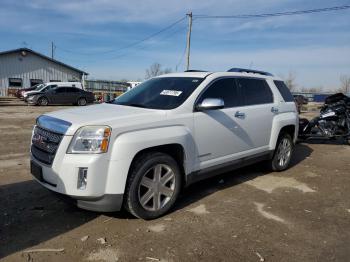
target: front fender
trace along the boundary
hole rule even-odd
[[[110,162],[106,184],[106,189],[107,193],[124,193],[124,191],[130,166],[137,153],[145,149],[158,146],[170,144],[178,144],[182,146],[185,154],[184,161],[184,169],[186,174],[192,172],[191,168],[194,166],[195,146],[190,130],[183,126],[166,126],[168,127],[163,127],[127,132],[120,134],[114,139],[114,142],[111,148]]]

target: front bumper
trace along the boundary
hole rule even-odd
[[[29,104],[37,104],[37,99],[35,98],[28,97],[25,99],[23,100]]]
[[[92,211],[101,212],[113,212],[118,211],[121,209],[123,201],[123,194],[114,194],[104,193],[96,195],[97,193],[92,191],[87,188],[84,190],[80,190],[76,189],[76,181],[69,180],[65,184],[61,179],[56,179],[55,184],[52,180],[48,181],[50,176],[55,176],[54,172],[52,171],[50,167],[39,162],[32,157],[31,164],[31,168],[33,163],[37,166],[41,166],[41,176],[39,179],[38,175],[34,175],[33,168],[31,170],[33,177],[36,181],[63,200],[79,207],[80,208]],[[70,173],[70,176],[75,177],[73,173]],[[94,183],[90,183],[89,188]],[[70,186],[73,189],[69,190]]]
[[[107,194],[97,198],[74,196],[72,196],[66,195],[55,192],[54,194],[64,201],[75,205],[80,208],[87,210],[98,212],[113,212],[120,211],[122,207],[123,201],[123,194]]]

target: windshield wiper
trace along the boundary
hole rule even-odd
[[[143,108],[148,108],[148,107],[142,104],[132,103],[128,104],[125,104],[123,105],[136,107]]]
[[[111,102],[114,104],[126,106],[129,106],[143,108],[148,108],[148,107],[142,104],[135,103],[131,103],[121,102],[113,101],[115,102]]]

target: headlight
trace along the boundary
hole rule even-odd
[[[111,133],[111,128],[107,126],[85,126],[77,130],[68,148],[67,153],[103,153],[107,152],[108,148],[109,141]]]

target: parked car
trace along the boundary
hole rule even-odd
[[[47,83],[38,85],[36,89],[28,92],[24,92],[23,95],[25,101],[26,101],[28,96],[38,93],[47,91],[47,90],[62,86],[65,87],[75,87],[81,89],[83,89],[83,87],[81,83],[79,82],[51,82]]]
[[[27,98],[27,102],[30,104],[44,106],[54,104],[73,104],[81,106],[85,106],[89,103],[94,103],[94,97],[93,93],[77,88],[68,86],[68,87],[61,86],[53,88],[39,92],[35,92],[34,94],[30,94]]]
[[[293,97],[282,80],[265,72],[243,69],[232,69],[227,72],[190,72],[167,74],[147,80],[109,103],[100,104],[81,109],[77,108],[47,113],[39,117],[33,131],[31,150],[31,173],[41,185],[58,194],[72,200],[81,208],[96,211],[111,212],[118,211],[123,207],[136,217],[147,219],[153,219],[163,215],[174,205],[182,188],[202,179],[261,161],[266,161],[272,170],[281,171],[288,168],[298,132],[298,116]]]
[[[26,92],[32,91],[39,87],[39,86],[43,84],[38,84],[36,85],[35,85],[31,87],[19,89],[17,90],[15,96],[18,98],[23,98],[23,94]]]

